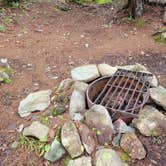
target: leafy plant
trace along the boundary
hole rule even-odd
[[[166,38],[161,34],[157,34],[159,35],[156,35],[153,37],[155,41],[155,42],[160,43],[166,44]]]
[[[34,138],[30,137],[25,137],[27,136],[20,135],[19,139],[19,143],[21,148],[25,148],[26,149],[30,152],[34,151],[39,157],[44,155],[45,152],[49,151],[49,150],[51,146],[51,145],[46,142],[43,142]]]
[[[9,24],[13,22],[13,19],[12,19],[8,17],[4,19],[5,24]]]
[[[99,4],[103,4],[110,3],[113,1],[111,0],[97,0],[95,1]]]
[[[0,32],[1,32],[5,33],[6,31],[6,26],[2,24],[0,24]]]
[[[40,116],[39,119],[40,122],[47,125],[49,124],[49,114],[44,114]]]

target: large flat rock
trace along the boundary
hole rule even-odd
[[[94,80],[100,76],[97,66],[93,64],[89,64],[91,65],[86,65],[78,67],[75,68],[71,70],[71,74],[73,79],[78,81],[89,82]]]

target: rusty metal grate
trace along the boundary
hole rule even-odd
[[[118,70],[114,75],[115,76],[109,77],[109,78],[105,85],[99,93],[99,94],[92,99],[93,104],[100,104],[106,107],[110,112],[112,117],[119,113],[125,114],[125,116],[128,115],[131,117],[134,117],[147,101],[149,97],[149,93],[148,90],[150,86],[150,83],[145,80],[150,77],[152,78],[152,74],[140,72],[135,72],[127,70],[119,69]]]

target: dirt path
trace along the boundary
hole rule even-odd
[[[101,8],[84,7],[84,8],[72,6],[72,10],[64,12],[55,10],[55,1],[49,2],[44,2],[32,4],[30,11],[14,11],[16,14],[14,22],[8,26],[9,31],[5,33],[0,33],[0,58],[8,58],[11,65],[14,68],[15,72],[12,83],[8,85],[1,85],[0,92],[0,146],[2,147],[0,150],[0,164],[9,166],[13,165],[32,165],[28,160],[30,155],[33,156],[33,160],[41,165],[45,163],[42,159],[38,160],[33,154],[28,154],[22,151],[15,152],[10,149],[9,146],[17,137],[17,133],[10,133],[10,131],[16,128],[21,124],[25,122],[25,119],[21,119],[17,113],[18,103],[29,93],[38,90],[46,89],[55,87],[59,81],[66,77],[70,77],[70,71],[73,67],[88,63],[97,63],[106,62],[112,64],[110,65],[131,64],[137,62],[144,64],[152,71],[158,75],[161,83],[166,86],[166,78],[164,74],[166,74],[166,45],[155,43],[151,35],[159,28],[163,27],[161,19],[162,17],[162,9],[148,7],[143,19],[145,22],[143,26],[137,25],[133,23],[127,23],[119,19],[114,19],[116,23],[110,24],[114,13],[107,9]],[[163,156],[156,159],[159,163],[158,166],[163,166]],[[149,166],[156,165],[149,160],[145,162]],[[142,164],[138,162],[138,166],[145,165],[143,160]]]

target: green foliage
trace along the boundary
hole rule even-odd
[[[13,19],[12,19],[8,17],[4,19],[5,24],[9,24],[13,22]]]
[[[41,141],[31,137],[27,137],[22,135],[20,135],[19,140],[19,144],[21,148],[25,148],[26,149],[30,152],[34,151],[39,157],[44,155],[44,153],[48,151],[50,148],[50,144],[49,144],[46,142],[41,142]]]
[[[69,155],[67,156],[63,159],[63,166],[68,166],[68,164],[71,159],[71,157]]]
[[[67,96],[65,94],[61,94],[58,96],[57,97],[55,101],[60,104],[64,105],[68,103],[68,101],[69,101]]]
[[[123,151],[120,155],[121,160],[125,162],[130,162],[131,160],[130,156],[129,156],[124,152]]]
[[[49,114],[43,114],[39,117],[39,121],[44,124],[47,125],[49,124]]]
[[[6,6],[15,7],[13,8],[19,7],[19,5],[21,1],[22,0],[3,0],[3,1]]]
[[[141,28],[145,26],[146,23],[144,19],[142,18],[138,19],[136,21],[136,26]]]
[[[8,67],[0,67],[0,82],[4,83],[8,83],[7,84],[12,82],[10,81],[12,81],[10,77],[11,77],[12,73],[14,72],[12,68]]]
[[[6,31],[6,26],[2,24],[0,24],[0,32],[1,32],[5,33]]]
[[[156,35],[153,37],[155,41],[155,42],[160,43],[166,44],[166,38],[161,34],[157,34],[159,35]]]
[[[103,4],[110,3],[113,1],[111,0],[97,0],[95,1],[99,4]]]

